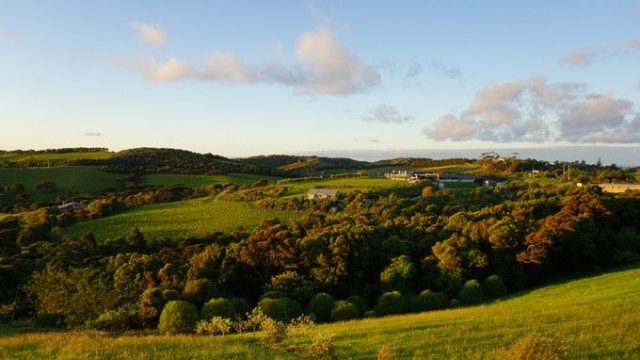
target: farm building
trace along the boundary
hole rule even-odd
[[[307,198],[310,200],[320,200],[324,199],[337,198],[340,194],[341,193],[337,190],[333,189],[321,189],[313,188],[315,189],[310,189],[307,193]]]
[[[640,184],[634,184],[607,183],[603,184],[599,184],[598,186],[605,192],[614,193],[623,193],[627,191],[640,191]]]
[[[472,175],[466,175],[448,174],[444,174],[440,176],[439,181],[444,182],[474,182],[480,178],[476,176]]]
[[[425,180],[437,180],[441,177],[439,174],[423,172],[419,172],[403,170],[397,170],[390,173],[385,173],[385,178],[395,180],[410,181],[410,182],[414,181]]]

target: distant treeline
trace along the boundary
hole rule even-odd
[[[430,159],[426,158],[424,159],[415,159],[411,164],[412,167],[421,168],[440,167],[444,166],[459,165],[464,165],[472,162],[475,160],[463,158],[439,159]]]
[[[67,153],[77,153],[100,152],[107,152],[108,150],[107,148],[91,147],[77,147],[73,148],[60,148],[56,149],[34,150],[0,150],[0,154],[43,154],[54,153],[58,154]]]

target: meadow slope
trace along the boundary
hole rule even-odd
[[[344,322],[319,326],[309,335],[290,338],[273,349],[253,340],[253,334],[247,334],[222,337],[164,336],[132,333],[118,336],[94,332],[63,332],[47,333],[7,326],[0,326],[0,358],[25,359],[33,358],[184,359],[236,358],[241,359],[276,359],[311,358],[308,350],[312,337],[318,333],[335,333],[336,356],[341,359],[375,359],[379,348],[383,346],[393,346],[401,359],[491,359],[505,357],[505,350],[525,334],[546,334],[561,340],[568,350],[569,359],[604,358],[636,359],[640,357],[640,312],[636,310],[640,304],[640,264],[617,268],[605,273],[585,277],[519,293],[486,305],[400,316]]]
[[[133,228],[138,227],[144,234],[147,239],[156,239],[167,237],[174,239],[181,239],[188,236],[204,236],[210,233],[219,231],[226,232],[241,228],[248,229],[256,227],[262,220],[278,218],[286,222],[295,212],[269,210],[250,202],[235,202],[218,200],[213,197],[206,197],[168,203],[141,206],[115,215],[79,223],[63,229],[60,235],[71,235],[80,236],[88,232],[93,233],[98,241],[103,241],[121,236],[126,236]]]

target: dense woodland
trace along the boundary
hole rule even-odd
[[[199,173],[272,169],[304,162],[309,158],[262,157],[249,164],[210,155],[159,149],[136,149],[115,154],[109,161],[110,169],[134,174],[122,178],[121,187],[85,196],[86,209],[63,211],[19,197],[24,191],[18,183],[0,189],[0,196],[15,196],[18,203],[3,210],[20,215],[0,217],[0,317],[2,321],[28,319],[43,327],[89,327],[108,330],[156,328],[166,306],[181,314],[196,312],[196,318],[241,318],[255,307],[278,321],[291,321],[304,313],[319,322],[439,309],[481,303],[537,284],[555,277],[640,259],[640,193],[610,195],[589,184],[612,181],[633,181],[634,174],[616,167],[571,163],[571,180],[548,183],[517,180],[514,174],[524,175],[538,169],[537,176],[564,180],[568,165],[487,155],[476,162],[477,171],[507,180],[505,188],[477,188],[469,193],[438,191],[428,182],[394,191],[368,192],[353,191],[333,200],[311,201],[300,197],[280,198],[290,180],[271,184],[263,179],[251,185],[221,184],[192,188],[180,185],[152,186],[140,182],[140,174],[158,172]],[[176,238],[150,241],[137,229],[114,240],[96,239],[90,232],[79,238],[58,236],[60,228],[82,221],[111,215],[142,205],[189,199],[211,195],[226,201],[251,201],[267,208],[297,211],[299,215],[286,224],[275,219],[262,222],[256,229],[210,234],[201,238]],[[455,159],[444,161],[404,159],[435,166],[458,165],[469,160]],[[42,183],[37,191],[55,191],[56,183]],[[586,186],[576,187],[574,181],[583,181]],[[179,331],[193,331],[193,326]]]

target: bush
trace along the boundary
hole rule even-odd
[[[484,281],[482,285],[482,289],[485,295],[490,299],[502,297],[506,295],[508,291],[504,283],[501,278],[497,275],[491,275]]]
[[[426,289],[416,296],[412,298],[411,307],[413,311],[424,311],[442,309],[446,307],[446,294],[439,292],[434,292],[428,289]]]
[[[332,310],[330,315],[332,321],[342,321],[347,320],[354,319],[359,317],[359,309],[353,304],[349,302],[344,300],[336,301],[334,307]]]
[[[162,290],[158,288],[151,288],[144,291],[140,299],[139,306],[140,317],[147,325],[154,326],[165,303],[163,296]]]
[[[102,314],[95,320],[87,322],[86,326],[89,328],[104,331],[121,331],[135,327],[136,317],[138,317],[138,313],[133,309],[121,308],[120,309],[108,311]]]
[[[319,359],[333,359],[335,355],[334,334],[326,334],[320,333],[315,335],[312,339],[311,344],[309,350],[313,357]]]
[[[364,318],[373,318],[377,317],[377,312],[373,310],[368,310],[370,311],[366,311],[363,315]]]
[[[355,305],[357,307],[359,311],[359,315],[362,316],[368,309],[367,302],[365,298],[361,296],[357,295],[351,295],[353,296],[349,296],[346,300],[351,303]]]
[[[180,333],[191,333],[195,328],[196,323],[198,319],[198,313],[196,307],[192,304],[185,301],[175,300],[167,303],[161,313],[158,328],[161,333],[175,334]]]
[[[244,318],[248,312],[249,313],[252,309],[250,303],[246,300],[242,298],[232,298],[231,301],[237,318],[239,316]]]
[[[261,325],[261,329],[265,332],[265,336],[264,340],[268,345],[272,345],[280,343],[286,337],[287,333],[287,327],[284,323],[275,320],[271,318],[268,318],[263,321]]]
[[[206,320],[210,320],[214,316],[220,317],[228,319],[234,319],[236,314],[235,307],[234,309],[233,303],[230,299],[222,298],[214,298],[211,299],[203,305],[201,313],[202,313],[202,319]]]
[[[276,299],[266,298],[260,301],[257,305],[262,311],[267,316],[272,319],[280,321],[288,321],[300,315],[301,311],[300,305],[295,301],[291,299],[287,298],[280,298]]]
[[[308,312],[314,315],[317,322],[325,322],[330,320],[331,312],[335,304],[335,300],[330,294],[324,293],[317,293],[311,300],[308,307]]]
[[[217,316],[213,316],[210,320],[202,320],[197,323],[196,328],[196,334],[201,335],[224,335],[228,334],[231,330],[233,324],[231,320]]]
[[[449,301],[449,305],[451,308],[455,308],[460,306],[461,305],[460,301],[456,298],[454,298]]]
[[[399,291],[394,291],[385,293],[379,297],[377,302],[376,309],[377,314],[381,315],[398,314],[406,313],[408,309],[407,302],[406,300]]]
[[[482,288],[477,280],[468,280],[464,285],[458,294],[458,298],[461,304],[466,305],[478,304],[478,303],[482,302],[484,298]]]
[[[526,335],[514,343],[512,347],[503,354],[502,358],[510,360],[557,360],[567,358],[567,348],[562,342],[557,339],[550,337],[533,334],[531,335]]]

